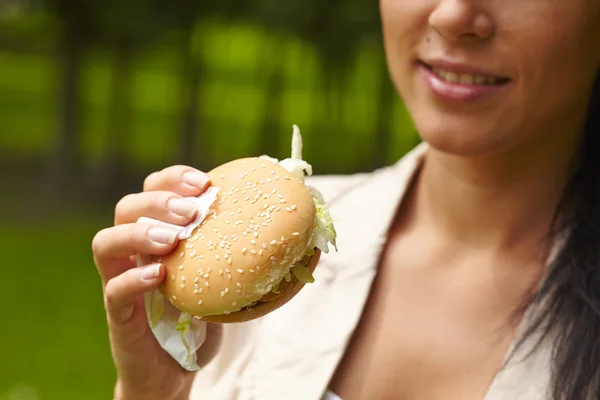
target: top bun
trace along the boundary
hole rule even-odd
[[[277,303],[265,308],[261,315],[289,300],[304,284],[292,277],[289,269],[299,262],[313,270],[320,254],[317,248],[312,261],[307,254],[312,254],[309,248],[317,221],[315,204],[310,192],[303,182],[277,163],[261,158],[245,158],[223,164],[210,172],[212,186],[219,188],[219,192],[205,219],[192,233],[191,237],[180,241],[176,249],[168,255],[160,258],[168,273],[160,290],[173,306],[197,318],[225,322],[251,319],[260,315],[225,318],[221,316],[249,311],[267,294]],[[280,297],[272,295],[283,282],[287,282],[292,290],[286,295]]]

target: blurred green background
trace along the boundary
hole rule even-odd
[[[317,174],[350,174],[392,164],[419,140],[389,80],[382,47],[377,1],[260,0],[203,2],[190,0],[74,0],[0,0],[0,176],[1,180],[0,247],[3,255],[0,300],[4,317],[0,325],[0,400],[69,399],[111,399],[115,376],[107,339],[100,283],[92,259],[90,245],[96,231],[111,224],[114,204],[123,195],[140,190],[144,175],[177,162],[207,170],[233,158],[266,154],[279,158],[288,157],[293,123],[300,126],[305,142],[305,155]]]

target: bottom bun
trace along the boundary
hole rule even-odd
[[[248,321],[262,317],[286,304],[290,300],[304,287],[305,283],[297,279],[292,273],[289,281],[282,280],[279,289],[279,293],[270,293],[264,296],[253,305],[236,312],[226,314],[205,316],[196,318],[209,323],[238,323]],[[315,251],[312,256],[304,258],[300,263],[304,265],[313,273],[319,261],[321,254],[321,250],[315,247]]]

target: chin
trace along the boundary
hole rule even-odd
[[[439,116],[434,117],[430,115],[422,119],[417,115],[415,119],[415,126],[422,140],[427,143],[430,147],[440,152],[463,157],[479,157],[493,155],[507,150],[510,146],[504,136],[490,128],[489,123],[478,123],[476,119],[471,117],[462,118],[454,116]]]

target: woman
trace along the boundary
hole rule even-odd
[[[600,67],[600,3],[596,0],[381,0],[380,5],[390,74],[424,142],[395,165],[366,175],[314,178],[313,184],[323,191],[337,225],[339,252],[324,256],[314,284],[308,285],[291,303],[263,319],[235,326],[214,326],[198,354],[206,368],[195,374],[183,371],[158,345],[148,328],[140,296],[159,285],[165,275],[162,266],[134,269],[130,256],[137,253],[163,254],[173,248],[174,233],[133,224],[141,215],[183,225],[190,221],[194,210],[180,197],[200,194],[207,184],[205,174],[180,165],[150,175],[142,193],[125,197],[116,208],[115,226],[99,232],[93,243],[95,259],[103,280],[113,354],[118,373],[116,399],[280,399],[317,400],[326,395],[349,399],[487,399],[600,399],[600,174],[599,85],[594,83]]]

